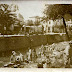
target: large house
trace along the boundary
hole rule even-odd
[[[44,32],[47,33],[53,33],[54,31],[54,21],[53,20],[49,20],[49,21],[43,23],[44,28]]]
[[[71,27],[71,31],[72,29],[72,20],[71,19],[68,21],[66,21],[68,31]]]
[[[43,23],[44,27],[45,34],[46,33],[65,33],[65,28],[64,27],[63,20],[62,19],[59,19],[55,20],[54,21],[52,20],[46,21],[48,22]],[[66,21],[67,20],[65,20],[68,32],[69,31],[71,30],[72,32],[72,20],[70,19]]]

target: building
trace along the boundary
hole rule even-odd
[[[68,31],[69,31],[70,28],[72,31],[72,20],[70,18],[68,22],[67,20],[66,23]]]
[[[54,21],[53,20],[49,20],[49,21],[43,23],[44,31],[46,33],[53,33],[54,31]]]
[[[63,20],[62,19],[59,19],[55,20],[54,21],[52,20],[46,21],[48,22],[43,23],[45,33],[65,33],[65,27],[63,23]],[[67,28],[67,31],[72,31],[72,20],[70,18],[69,20],[65,20]]]

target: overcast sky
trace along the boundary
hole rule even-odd
[[[48,1],[0,1],[0,3],[7,3],[7,4],[17,4],[19,8],[19,11],[23,16],[25,20],[30,19],[29,17],[32,17],[32,16],[43,16],[43,11],[45,7],[45,4],[48,4],[48,3],[54,3],[54,2],[48,2]],[[57,1],[57,3],[60,3],[60,2]],[[61,3],[65,3],[65,2],[61,2]],[[66,2],[67,2],[67,1]],[[56,3],[56,2],[55,2]]]
[[[22,13],[22,15],[23,15],[25,19],[29,19],[29,17],[36,16],[43,16],[43,13],[42,15],[44,8],[45,2],[41,2],[35,1],[37,2],[31,1],[25,1],[23,2],[18,4],[20,13]]]
[[[44,8],[44,7],[46,3],[45,1],[2,1],[4,2],[0,2],[1,3],[13,4],[17,4],[19,8],[19,11],[23,16],[25,20],[30,19],[29,17],[36,16],[43,16],[43,13],[42,15]]]

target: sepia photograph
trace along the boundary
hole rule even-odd
[[[0,68],[39,68],[37,69],[44,68],[72,68],[72,4],[55,3],[55,5],[53,2],[49,4],[49,2],[47,1],[21,1],[17,0],[19,1],[0,1]]]

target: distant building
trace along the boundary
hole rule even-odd
[[[53,20],[49,20],[49,21],[43,23],[44,28],[44,32],[47,33],[53,33],[54,31],[54,26],[53,28],[54,22]]]
[[[22,31],[23,31],[27,34],[35,34],[42,33],[42,25],[38,25],[40,26],[26,26],[22,27]]]
[[[54,21],[52,20],[46,21],[48,22],[43,23],[45,33],[65,33],[65,28],[64,27],[63,20],[62,19],[59,19],[55,20]],[[72,20],[70,18],[69,20],[65,20],[68,32],[69,31],[71,30],[72,32]]]
[[[53,33],[54,27],[53,29],[54,21],[53,20],[49,20],[47,23],[46,28],[46,33],[49,32],[49,33]]]
[[[72,28],[72,20],[71,19],[68,21],[66,21],[67,29],[70,30],[68,29]]]

